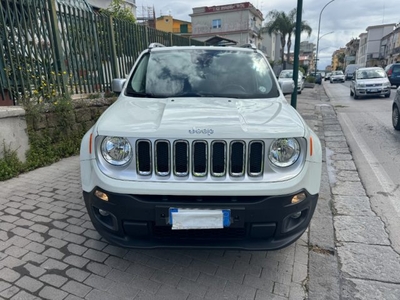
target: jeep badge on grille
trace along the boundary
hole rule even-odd
[[[214,130],[212,129],[201,129],[193,127],[193,128],[189,130],[189,133],[192,134],[207,134],[209,136],[213,134],[214,132]]]

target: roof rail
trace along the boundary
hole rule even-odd
[[[149,49],[151,49],[159,47],[164,47],[166,46],[160,43],[151,43],[148,48]]]
[[[244,44],[239,47],[244,48],[249,48],[255,50],[257,50],[257,48],[255,44],[249,43],[248,44]]]

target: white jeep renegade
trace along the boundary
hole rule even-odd
[[[80,155],[82,188],[87,209],[94,226],[103,237],[115,245],[138,248],[212,248],[262,250],[278,249],[289,245],[301,236],[308,226],[317,204],[321,175],[321,146],[319,140],[295,109],[288,104],[265,56],[253,46],[245,47],[213,47],[205,46],[165,47],[153,43],[139,57],[127,79],[113,80],[113,90],[120,93],[118,100],[103,113],[97,122],[83,138]]]

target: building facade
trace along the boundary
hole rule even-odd
[[[299,61],[299,65],[301,66],[305,66],[308,70],[309,72],[314,71],[315,67],[315,56],[314,58],[316,45],[307,41],[302,41],[304,42],[300,42]]]
[[[332,62],[331,66],[332,70],[344,70],[345,66],[345,54],[346,48],[340,48],[334,52],[332,58]]]
[[[213,37],[218,36],[236,41],[238,45],[241,45],[251,43],[255,44],[258,48],[262,48],[262,40],[260,37],[260,30],[262,26],[263,18],[261,11],[256,8],[249,2],[242,2],[244,3],[239,3],[217,6],[206,6],[193,8],[193,13],[191,14],[192,32],[192,37],[198,40],[205,41]]]
[[[350,64],[356,64],[357,60],[357,56],[360,44],[360,39],[356,38],[354,38],[346,44],[345,49],[346,47],[345,54],[345,66],[349,65]]]
[[[382,38],[380,48],[380,56],[379,56],[381,64],[383,67],[389,64],[396,62],[400,62],[400,24],[398,24],[394,30],[390,33]]]
[[[159,30],[172,33],[179,35],[186,36],[191,36],[192,32],[192,24],[189,22],[181,20],[175,19],[170,15],[166,16],[162,16],[157,18],[156,21],[156,29]]]
[[[361,66],[370,67],[370,66],[381,65],[380,57],[381,49],[381,42],[382,38],[391,33],[394,29],[396,24],[392,23],[390,24],[386,24],[366,27],[367,32],[360,35],[360,45],[358,55],[357,63]]]
[[[281,42],[280,35],[275,33],[272,33],[271,35],[266,32],[262,32],[261,35],[261,46],[260,50],[262,50],[267,56],[270,62],[278,62],[281,58]]]

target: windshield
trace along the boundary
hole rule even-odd
[[[228,50],[180,49],[175,48],[170,50],[153,51],[143,56],[130,79],[127,88],[127,95],[138,97],[222,97],[247,98],[269,98],[279,96],[273,73],[265,59],[261,54],[255,52]]]
[[[360,79],[366,79],[381,78],[385,78],[386,76],[386,74],[384,70],[382,69],[372,69],[368,70],[361,70],[357,71],[357,78]]]
[[[342,71],[336,71],[331,74],[333,75],[344,75]]]

